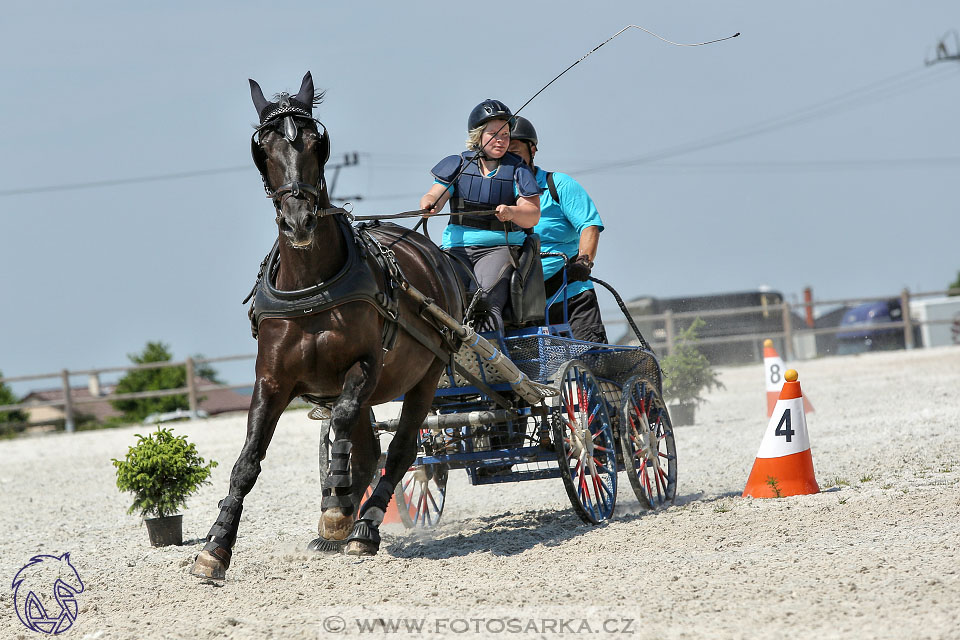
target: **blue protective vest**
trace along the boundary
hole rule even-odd
[[[515,193],[515,176],[517,168],[523,165],[522,160],[514,154],[506,153],[500,160],[499,167],[493,177],[485,177],[482,173],[477,160],[475,160],[476,152],[468,151],[456,156],[450,156],[440,161],[431,171],[435,178],[445,183],[450,183],[464,164],[466,165],[453,184],[454,189],[450,199],[451,212],[464,212],[490,210],[501,204],[515,205],[517,201]],[[503,228],[504,224],[483,216],[464,215],[451,217],[450,224],[467,224],[481,228]],[[520,229],[511,223],[509,227],[515,230]]]

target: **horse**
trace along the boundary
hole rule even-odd
[[[201,578],[223,579],[231,561],[244,497],[253,489],[280,416],[291,400],[300,395],[331,406],[329,474],[323,483],[318,537],[309,547],[361,555],[376,555],[380,540],[378,529],[396,484],[416,458],[418,432],[430,408],[448,351],[456,347],[442,329],[421,315],[421,302],[398,292],[397,283],[416,289],[455,319],[462,320],[465,305],[459,277],[442,251],[425,237],[401,226],[388,225],[357,231],[342,208],[331,207],[323,172],[330,153],[330,138],[325,126],[313,116],[313,109],[323,100],[323,93],[314,91],[312,75],[307,72],[295,97],[283,92],[269,102],[256,81],[250,80],[251,96],[260,120],[251,140],[252,154],[276,213],[278,242],[262,266],[253,308],[258,345],[256,375],[244,444],[231,473],[228,494],[219,504],[220,511],[190,572]],[[380,450],[369,418],[370,407],[402,396],[403,402],[398,429],[390,445],[383,475],[371,496],[363,502],[362,495],[376,469]]]

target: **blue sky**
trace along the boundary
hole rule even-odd
[[[564,68],[628,23],[640,24],[676,41],[702,41],[742,32],[741,38],[705,47],[677,49],[633,29],[598,50],[524,109],[541,136],[538,165],[577,176],[594,198],[606,224],[595,272],[630,298],[641,295],[676,296],[771,287],[793,298],[809,285],[820,300],[946,288],[960,269],[956,180],[960,151],[955,105],[960,101],[960,62],[923,66],[940,36],[960,25],[956,2],[910,2],[843,2],[514,3],[503,9],[464,3],[223,3],[35,2],[10,5],[0,26],[3,136],[0,145],[0,262],[4,269],[0,369],[7,375],[119,365],[151,339],[169,342],[177,358],[198,352],[211,356],[254,352],[242,301],[277,230],[248,151],[254,116],[246,78],[256,78],[268,93],[295,89],[308,68],[328,96],[318,115],[331,131],[334,162],[346,152],[360,152],[360,164],[341,172],[337,193],[366,196],[354,205],[360,215],[413,209],[430,184],[429,169],[438,158],[461,149],[467,112],[480,100],[493,96],[516,108]],[[22,189],[232,168],[237,170],[182,179],[70,190],[10,193]],[[222,367],[235,383],[252,378],[252,362]]]

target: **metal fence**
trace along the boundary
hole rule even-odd
[[[698,311],[676,312],[667,311],[661,314],[632,315],[635,321],[652,322],[664,322],[664,336],[662,340],[647,340],[658,353],[671,353],[678,326],[685,320],[691,321],[698,317],[705,319],[741,315],[748,313],[780,313],[780,330],[713,337],[700,337],[695,344],[702,345],[750,342],[760,345],[766,339],[782,339],[785,351],[783,355],[787,360],[795,359],[793,349],[797,335],[811,336],[847,332],[863,329],[899,329],[903,331],[905,349],[915,348],[914,328],[923,325],[952,324],[954,319],[918,321],[911,317],[910,300],[960,294],[960,289],[914,293],[905,288],[899,295],[902,312],[901,320],[885,322],[881,325],[868,323],[816,328],[807,326],[795,327],[793,312],[827,306],[848,307],[870,302],[888,301],[899,296],[864,297],[864,298],[811,301],[792,306],[789,302],[760,306]],[[614,320],[605,319],[605,324],[625,324],[627,320],[619,318]]]
[[[195,374],[197,364],[255,359],[256,353],[209,358],[187,358],[182,361],[168,361],[110,368],[75,370],[64,369],[60,372],[0,378],[0,383],[22,382],[58,378],[63,391],[62,397],[52,400],[0,405],[0,412],[51,406],[63,407],[66,431],[75,431],[77,407],[84,404],[126,399],[153,398],[185,394],[188,398],[189,409],[195,416],[198,409],[200,393],[215,390],[235,390],[252,387],[252,382],[230,385],[200,384]],[[787,302],[763,306],[676,313],[668,311],[662,314],[635,316],[638,321],[663,321],[665,329],[664,340],[649,342],[658,352],[669,354],[673,345],[677,324],[698,317],[705,318],[730,316],[753,312],[780,312],[781,330],[762,334],[748,333],[717,337],[705,337],[696,341],[699,345],[744,342],[760,344],[766,339],[782,339],[785,351],[783,355],[788,360],[794,359],[793,341],[799,334],[812,335],[846,332],[859,329],[878,328],[876,324],[864,324],[817,328],[793,326],[793,311],[821,306],[849,306],[869,302],[889,300],[895,296],[834,300],[810,301],[794,306]],[[87,398],[73,398],[69,379],[73,376],[96,376],[98,380],[101,374],[122,373],[138,370],[182,366],[186,368],[186,386],[175,389],[100,395]],[[915,348],[914,327],[920,324],[946,324],[954,321],[949,319],[920,323],[911,318],[909,302],[913,299],[960,294],[960,289],[912,294],[905,288],[899,296],[903,315],[901,320],[882,324],[885,329],[902,328],[906,349]],[[611,320],[607,324],[626,323],[625,319]]]

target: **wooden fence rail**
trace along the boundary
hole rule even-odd
[[[226,385],[200,385],[195,375],[196,365],[250,359],[255,359],[256,353],[205,358],[187,358],[181,361],[170,361],[104,368],[75,370],[62,370],[58,372],[5,377],[0,378],[0,383],[20,382],[59,378],[63,391],[63,398],[52,400],[0,405],[0,412],[52,406],[64,407],[66,431],[75,431],[75,406],[106,401],[163,397],[186,394],[190,412],[195,416],[199,406],[199,394],[215,390],[233,390],[252,387],[253,383]],[[841,327],[805,328],[799,331],[792,326],[792,306],[787,301],[779,304],[693,312],[673,312],[669,310],[662,314],[637,316],[635,320],[664,322],[664,341],[649,341],[655,349],[670,353],[678,320],[732,316],[747,313],[781,313],[781,331],[700,338],[696,343],[705,345],[744,342],[759,343],[768,338],[782,338],[785,346],[784,359],[793,360],[792,350],[795,334],[816,335],[845,332],[865,328],[877,328],[876,324],[845,325]],[[73,398],[69,378],[79,375],[96,376],[107,373],[126,373],[132,371],[167,367],[186,367],[186,385],[182,388],[151,391],[106,394],[88,398]],[[952,320],[938,320],[919,323],[910,317],[909,303],[911,299],[918,298],[960,294],[960,289],[912,294],[905,288],[899,296],[903,313],[901,321],[884,323],[883,328],[899,328],[903,330],[905,348],[914,349],[913,327],[919,324],[947,324]],[[865,302],[884,301],[898,296],[884,296],[852,299],[804,302],[797,308],[859,304]],[[607,324],[625,323],[626,319],[610,319]]]

